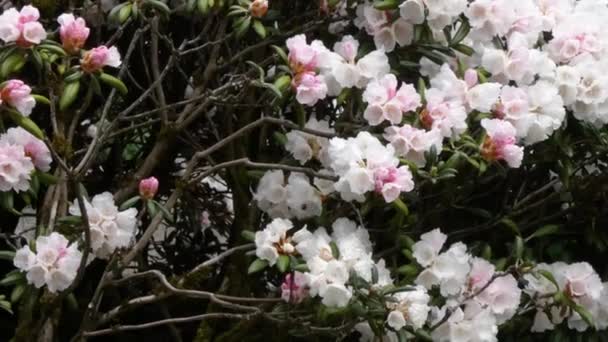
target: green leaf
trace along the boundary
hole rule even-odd
[[[174,223],[173,216],[167,208],[162,204],[154,200],[149,200],[152,202],[153,202],[156,207],[162,212],[165,219],[166,220],[170,223]]]
[[[383,0],[381,1],[377,1],[373,4],[375,9],[383,11],[386,10],[398,9],[399,4],[397,0]]]
[[[340,252],[335,242],[333,241],[329,243],[331,249],[332,255],[334,259],[339,259],[340,257]]]
[[[451,45],[455,45],[460,43],[464,38],[466,38],[470,31],[471,27],[468,21],[469,20],[460,20],[461,24],[458,30],[450,42]]]
[[[123,211],[132,207],[138,202],[140,201],[140,196],[134,196],[122,203],[119,208],[122,212]]]
[[[42,172],[37,171],[36,174],[40,182],[45,185],[52,185],[57,183],[59,179],[53,175],[48,173]]]
[[[12,293],[11,291],[10,301],[13,303],[17,303],[21,298],[26,288],[26,285],[22,284],[21,284],[14,287]]]
[[[0,308],[3,309],[8,312],[12,314],[13,312],[11,308],[11,306],[10,302],[2,300],[0,302]]]
[[[535,238],[546,236],[554,234],[559,231],[560,226],[558,225],[545,225],[537,230],[532,234],[525,240],[526,242],[531,240]]]
[[[61,218],[57,221],[60,223],[70,225],[80,225],[83,221],[82,222],[82,217],[78,216],[66,216]]]
[[[399,198],[398,198],[393,202],[393,206],[400,211],[406,216],[409,216],[409,210],[406,204]]]
[[[66,56],[67,54],[63,48],[61,46],[52,44],[41,44],[37,46],[37,49],[41,50],[45,50],[54,54],[61,56]]]
[[[116,17],[119,23],[122,24],[128,20],[131,15],[133,5],[129,3],[129,4],[121,8],[118,12],[117,17]]]
[[[274,86],[282,93],[289,89],[290,84],[292,79],[289,75],[283,75],[279,77],[274,81]]]
[[[205,15],[209,13],[210,8],[208,0],[198,0],[197,5],[197,7],[201,14]]]
[[[4,260],[13,261],[13,260],[15,256],[15,252],[13,251],[0,251],[0,260]]]
[[[70,107],[74,103],[77,98],[80,88],[80,81],[65,84],[62,94],[60,98],[59,105],[60,110],[63,111]]]
[[[241,233],[241,237],[243,237],[243,239],[247,241],[254,242],[255,240],[255,232],[248,230],[243,230]]]
[[[14,208],[14,196],[13,192],[1,192],[0,195],[0,206],[4,209],[8,211],[12,211]]]
[[[556,291],[559,291],[559,285],[552,273],[546,270],[544,270],[540,269],[542,270],[537,270],[536,272],[548,280],[552,283],[553,283],[556,288]]]
[[[593,328],[595,326],[593,322],[593,317],[592,315],[587,309],[580,305],[575,305],[571,306],[574,311],[578,313],[589,326]]]
[[[274,49],[277,54],[281,59],[284,63],[284,64],[288,65],[289,63],[288,57],[284,50],[281,48],[275,45],[270,46]]]
[[[145,200],[147,211],[148,209],[148,214],[150,218],[154,218],[157,214],[158,210],[153,201],[149,200],[147,200],[146,202]]]
[[[399,234],[399,242],[400,246],[405,247],[409,249],[411,249],[415,243],[415,241],[409,236],[405,234],[401,234],[400,236]]]
[[[46,97],[42,95],[34,94],[32,94],[32,96],[35,100],[37,104],[39,103],[41,104],[50,105],[50,100]]]
[[[27,131],[33,135],[37,138],[43,140],[44,138],[44,134],[42,130],[38,127],[36,123],[29,118],[24,116],[20,113],[10,108],[5,108],[6,111],[13,122]]]
[[[282,273],[285,273],[288,269],[290,264],[290,260],[289,256],[285,255],[280,255],[277,261],[276,266],[278,270]]]
[[[307,265],[308,264],[303,263],[301,264],[299,264],[294,267],[294,270],[300,272],[308,272],[310,271]]]
[[[398,268],[397,271],[400,275],[401,274],[408,276],[413,276],[417,274],[418,274],[418,267],[412,264],[407,264],[409,265],[404,265]]]
[[[10,286],[15,284],[19,282],[24,279],[24,275],[20,272],[12,272],[8,274],[7,275],[4,279],[0,280],[0,286]]]
[[[100,73],[99,78],[99,80],[108,85],[114,88],[119,91],[122,95],[126,95],[128,92],[128,90],[125,84],[119,79],[111,75],[104,73]]]
[[[521,259],[523,255],[524,249],[524,241],[520,236],[516,236],[515,238],[513,254],[516,259]]]
[[[238,24],[235,29],[235,33],[237,38],[241,37],[246,33],[249,28],[251,24],[251,20],[252,20],[250,16],[247,16],[246,18],[239,23]]]
[[[152,7],[153,8],[157,10],[162,14],[167,16],[170,15],[171,11],[169,7],[163,2],[158,0],[144,0],[143,5]]]
[[[254,31],[263,39],[266,37],[267,33],[266,29],[262,22],[258,20],[254,20],[252,24]]]
[[[452,47],[453,49],[462,53],[468,56],[472,56],[474,53],[475,52],[474,49],[464,44],[458,44]]]
[[[260,259],[255,259],[250,265],[248,269],[248,274],[252,274],[261,271],[267,267],[269,266],[268,261]]]
[[[17,51],[5,59],[0,66],[0,76],[5,79],[12,73],[20,69],[25,63],[25,59],[21,52]]]
[[[64,82],[66,83],[70,83],[78,81],[83,76],[83,72],[78,70],[73,72],[72,72],[64,78]]]
[[[512,220],[508,218],[504,217],[500,222],[501,223],[507,227],[511,229],[512,232],[516,235],[521,236],[521,233],[519,229],[517,224]]]

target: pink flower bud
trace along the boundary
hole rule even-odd
[[[102,45],[91,50],[86,52],[81,62],[81,66],[84,71],[91,73],[96,72],[100,70],[105,66],[118,67],[121,65],[121,57],[116,47],[107,47]]]
[[[58,21],[61,25],[59,30],[64,49],[69,53],[76,54],[84,45],[90,33],[90,29],[86,25],[84,18],[77,18],[70,14],[63,14],[59,16]]]
[[[20,80],[12,79],[7,81],[0,91],[0,104],[6,104],[12,106],[24,116],[29,116],[36,103],[34,98],[31,95],[31,88],[22,81]]]
[[[305,279],[304,274],[295,271],[293,279],[291,274],[287,274],[281,287],[281,296],[284,301],[289,302],[296,304],[301,303],[308,295],[308,290]]]
[[[38,20],[40,15],[38,9],[30,5],[26,5],[19,12],[14,8],[7,9],[0,16],[0,39],[6,43],[15,42],[19,47],[28,48],[35,44],[39,44],[42,40],[46,38],[46,32],[42,25]]]
[[[261,18],[265,16],[268,10],[268,0],[255,0],[249,5],[249,10],[252,16],[257,18]]]
[[[471,88],[476,85],[478,84],[478,74],[476,70],[472,69],[467,69],[464,75],[464,79],[468,87]]]
[[[139,193],[142,198],[147,199],[153,199],[156,194],[158,190],[159,183],[157,179],[154,177],[149,177],[149,178],[141,180],[139,184]]]

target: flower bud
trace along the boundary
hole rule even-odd
[[[149,178],[141,180],[139,184],[139,193],[142,198],[147,199],[152,199],[156,195],[158,188],[159,184],[158,180],[154,177],[149,177]]]
[[[265,16],[268,10],[268,0],[255,0],[250,4],[249,9],[250,13],[253,17],[257,18],[261,18]]]

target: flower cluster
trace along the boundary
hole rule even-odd
[[[0,39],[6,43],[11,43],[13,42],[19,46],[25,48],[41,43],[47,36],[45,29],[38,20],[40,18],[40,14],[37,8],[29,5],[22,7],[21,11],[17,11],[15,8],[11,8],[3,12],[0,16]]]
[[[360,44],[351,36],[345,36],[341,41],[336,43],[333,52],[326,48],[321,41],[316,40],[309,44],[303,34],[287,39],[286,44],[289,50],[288,59],[293,76],[292,85],[296,91],[296,98],[299,103],[307,105],[313,105],[327,96],[338,96],[343,89],[352,87],[363,88],[371,81],[381,77],[388,73],[390,69],[387,56],[382,51],[374,51],[356,60]]]
[[[104,192],[93,197],[90,202],[86,201],[85,206],[90,228],[91,242],[91,248],[96,255],[100,258],[106,258],[117,249],[129,246],[134,236],[137,223],[137,209],[131,208],[120,212],[117,206],[116,207],[112,194],[108,192]],[[69,210],[70,214],[77,216],[82,216],[78,201],[74,201]]]
[[[0,104],[5,104],[14,108],[24,116],[29,116],[37,103],[31,94],[31,88],[22,81],[20,80],[12,79],[7,81],[1,86],[0,95]]]
[[[334,187],[340,194],[343,200],[348,201],[356,200],[362,202],[365,198],[366,193],[374,191],[382,195],[386,202],[392,202],[399,198],[401,193],[411,191],[414,187],[412,176],[408,166],[399,166],[399,161],[396,157],[394,148],[390,145],[384,145],[376,138],[366,132],[361,132],[354,138],[345,139],[339,138],[330,139],[329,154],[331,162],[331,169],[339,178]]]
[[[51,153],[46,145],[40,140],[20,127],[8,129],[6,133],[0,136],[0,191],[26,191],[29,189],[31,176],[35,169],[45,172],[50,170],[50,165],[52,161]]]
[[[322,298],[322,303],[328,306],[343,307],[347,305],[353,295],[353,290],[349,283],[352,273],[368,282],[373,282],[372,269],[376,269],[378,277],[374,285],[382,287],[391,284],[392,280],[383,260],[376,262],[372,259],[372,246],[367,230],[347,218],[340,218],[333,223],[331,236],[323,226],[312,232],[305,227],[292,234],[293,225],[291,221],[282,219],[275,219],[263,230],[256,233],[255,241],[256,245],[256,255],[261,259],[268,261],[270,265],[274,265],[280,255],[295,255],[300,256],[307,266],[309,271],[297,274],[294,280],[286,279],[282,289],[282,296],[289,298],[287,290],[291,291],[292,301],[301,302],[306,295]]]
[[[294,158],[302,164],[304,164],[313,158],[319,161],[324,165],[328,165],[329,162],[327,153],[328,139],[320,137],[300,131],[292,131],[286,134],[287,141],[285,145],[285,149],[292,154]],[[312,116],[306,124],[304,128],[312,129],[320,132],[333,133],[336,131],[329,126],[329,122],[325,120],[318,120]]]
[[[535,302],[537,310],[534,319],[534,323],[531,329],[534,332],[541,332],[554,329],[559,324],[566,320],[569,328],[581,332],[590,328],[588,323],[581,315],[581,311],[567,305],[569,301],[592,315],[594,328],[602,330],[608,328],[608,287],[589,264],[585,262],[569,264],[561,262],[550,264],[538,264],[534,270],[544,272],[553,275],[553,279],[540,275],[526,275],[527,286],[524,290]]]
[[[47,285],[50,292],[55,292],[64,290],[70,286],[74,280],[77,274],[78,268],[81,262],[82,254],[75,243],[70,244],[68,240],[62,235],[58,233],[52,233],[48,236],[39,236],[36,240],[34,252],[29,246],[25,246],[17,251],[14,260],[14,265],[23,272],[26,272],[27,282],[38,288]]]
[[[266,212],[272,217],[290,218],[295,217],[302,219],[308,218],[320,215],[322,210],[322,204],[321,193],[315,186],[311,185],[307,176],[299,173],[291,173],[287,179],[283,171],[279,170],[267,171],[260,180],[254,197],[260,209]]]

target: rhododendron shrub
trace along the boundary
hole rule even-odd
[[[148,340],[153,341],[419,341],[449,342],[536,341],[602,341],[608,337],[608,271],[605,266],[608,238],[608,78],[608,2],[600,0],[134,0],[14,1],[0,3],[0,216],[0,341]]]

